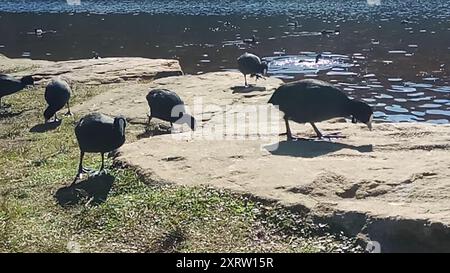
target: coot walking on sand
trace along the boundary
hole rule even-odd
[[[257,56],[253,54],[249,53],[244,53],[244,54],[240,56],[237,60],[238,64],[238,68],[240,72],[244,75],[245,82],[245,86],[248,86],[247,82],[246,75],[250,73],[251,77],[256,76],[256,79],[260,78],[267,72],[268,68],[268,66],[266,62],[261,62],[260,58]]]
[[[71,89],[67,82],[59,79],[54,79],[46,86],[45,95],[45,99],[48,105],[48,106],[44,112],[45,122],[49,121],[51,117],[54,117],[54,121],[56,122],[58,121],[57,116],[57,111],[61,110],[66,104],[69,111],[65,115],[71,115],[70,106],[69,102],[71,95]]]
[[[113,118],[100,113],[92,113],[81,118],[75,128],[75,133],[80,149],[80,159],[78,173],[74,181],[75,182],[86,170],[83,166],[83,158],[85,153],[100,153],[102,157],[102,164],[100,170],[101,172],[104,168],[104,154],[119,148],[125,143],[125,133],[126,121],[124,117],[117,117]]]
[[[0,108],[2,108],[2,103],[1,101],[2,97],[13,94],[23,89],[27,86],[32,85],[34,84],[34,80],[32,76],[26,76],[21,78],[20,80],[4,74],[0,74]]]
[[[184,103],[180,97],[174,92],[166,89],[154,89],[149,92],[146,97],[148,104],[150,108],[150,112],[148,122],[153,118],[157,118],[166,121],[170,122],[172,128],[173,123],[180,124],[188,124],[192,130],[195,130],[196,122],[195,118],[190,115],[186,111]]]
[[[373,112],[370,106],[363,102],[349,99],[341,90],[331,84],[322,81],[311,79],[307,79],[285,84],[279,87],[270,98],[269,103],[279,106],[279,109],[284,113],[284,117],[287,133],[288,141],[293,139],[288,120],[292,120],[299,123],[310,123],[316,133],[318,138],[324,137],[314,123],[338,117],[352,117],[352,122],[355,123],[358,121],[365,123],[371,130],[371,124],[373,116]]]

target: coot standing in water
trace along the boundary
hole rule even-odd
[[[292,135],[289,125],[289,119],[299,123],[310,123],[312,126],[318,138],[329,137],[337,137],[336,135],[332,136],[323,136],[314,123],[319,122],[338,117],[352,117],[352,123],[359,121],[365,123],[371,130],[372,126],[373,111],[371,107],[367,104],[363,102],[349,99],[341,90],[329,83],[313,79],[307,79],[285,84],[279,87],[273,94],[268,103],[278,106],[280,111],[284,112],[284,117],[287,133],[288,140],[296,139]]]

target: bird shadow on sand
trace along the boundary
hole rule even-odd
[[[235,86],[230,88],[234,91],[231,93],[246,93],[257,92],[261,92],[266,91],[266,87],[253,85],[249,85],[251,86]]]
[[[94,205],[99,205],[105,202],[108,196],[114,181],[115,181],[115,177],[109,174],[101,174],[90,177],[83,181],[67,186],[58,189],[54,196],[61,207],[66,207],[78,204],[83,203]]]
[[[180,246],[187,238],[186,234],[183,231],[179,226],[177,226],[165,234],[163,234],[154,242],[148,252],[163,253],[177,253]]]
[[[50,122],[36,125],[29,130],[29,132],[36,133],[42,133],[54,130],[58,128],[61,124],[62,122],[63,121],[59,120],[55,122]]]
[[[267,145],[263,147],[273,155],[284,156],[300,157],[307,158],[311,158],[324,155],[338,151],[342,149],[350,149],[355,150],[361,153],[368,153],[373,151],[373,145],[367,145],[357,146],[340,143],[324,141],[318,141],[299,140],[295,141],[283,141],[273,144]]]
[[[140,139],[147,138],[160,135],[171,134],[171,128],[169,127],[165,128],[160,128],[157,126],[146,127],[145,131],[137,135],[137,139]]]

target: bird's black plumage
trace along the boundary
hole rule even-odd
[[[78,173],[76,180],[83,171],[82,161],[85,153],[101,153],[102,157],[102,164],[101,171],[104,167],[104,154],[117,149],[123,145],[125,141],[125,133],[126,121],[124,117],[117,117],[113,118],[100,113],[92,113],[81,118],[75,128],[75,133],[79,146],[81,154],[80,155],[80,161]]]
[[[1,101],[1,99],[5,96],[13,94],[23,89],[29,85],[33,85],[34,84],[34,80],[32,76],[26,76],[20,79],[16,79],[8,75],[2,74],[0,74],[0,107],[2,106]]]
[[[52,117],[54,116],[56,122],[58,117],[56,115],[57,111],[61,110],[66,104],[68,108],[68,114],[71,114],[70,109],[69,101],[71,96],[71,89],[69,85],[65,81],[58,79],[53,79],[46,87],[45,94],[44,96],[48,106],[44,112],[44,115],[46,122]]]
[[[266,62],[262,62],[261,59],[257,56],[253,54],[249,53],[244,53],[237,59],[238,67],[239,71],[244,75],[245,82],[245,86],[247,86],[246,74],[247,75],[256,76],[256,80],[257,79],[267,71],[268,67],[267,63]]]
[[[172,123],[182,124],[185,123],[189,125],[193,131],[195,128],[195,120],[192,116],[187,113],[183,100],[174,92],[166,89],[154,89],[149,92],[146,97],[150,110],[149,121],[150,123],[151,118],[157,118]]]
[[[352,100],[347,97],[341,90],[331,84],[322,81],[311,79],[307,79],[285,84],[279,87],[270,98],[269,103],[278,106],[280,111],[284,113],[289,138],[291,138],[288,122],[289,119],[299,123],[311,123],[318,136],[322,136],[313,123],[319,122],[338,117],[347,117],[352,116],[354,120],[358,120],[371,126],[370,123],[372,118],[373,112],[370,106],[363,102]]]

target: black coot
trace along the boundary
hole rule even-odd
[[[45,95],[45,99],[48,105],[48,106],[44,112],[45,122],[49,121],[51,117],[54,117],[54,122],[58,121],[57,116],[57,111],[61,110],[67,104],[68,111],[66,115],[71,115],[70,106],[69,102],[72,92],[70,87],[67,82],[59,79],[54,79],[46,86]]]
[[[238,66],[239,71],[244,75],[245,82],[245,86],[248,86],[246,76],[248,74],[252,76],[250,77],[256,77],[256,79],[260,78],[267,72],[268,68],[268,66],[266,62],[261,62],[261,59],[257,56],[253,54],[249,53],[244,53],[244,54],[240,56],[237,60]]]
[[[288,139],[293,139],[288,120],[292,120],[299,123],[310,123],[317,134],[317,137],[322,138],[323,136],[314,123],[338,117],[352,117],[352,122],[355,123],[358,121],[365,123],[371,130],[371,125],[373,114],[371,107],[367,104],[363,102],[349,99],[340,89],[328,83],[322,81],[311,79],[307,79],[281,85],[274,93],[268,103],[278,106],[280,111],[284,112],[284,118],[286,126]]]
[[[2,74],[0,74],[0,107],[1,109],[2,105],[1,99],[5,96],[13,94],[21,90],[30,85],[34,85],[34,80],[32,76],[27,76],[23,77],[20,79],[16,79],[8,75]]]
[[[100,113],[92,113],[81,118],[75,128],[75,133],[80,149],[80,159],[78,173],[74,181],[74,182],[79,178],[81,174],[87,172],[83,167],[83,158],[85,153],[100,153],[102,157],[102,163],[100,171],[104,170],[104,154],[117,149],[123,145],[125,141],[125,133],[126,121],[124,117],[117,117],[113,118]]]
[[[171,126],[173,126],[173,123],[180,124],[188,124],[192,130],[195,130],[196,122],[195,118],[190,115],[186,111],[184,103],[180,97],[174,92],[166,89],[154,89],[149,92],[146,97],[148,104],[150,108],[150,112],[148,122],[153,118],[157,118],[166,121],[170,122]]]

